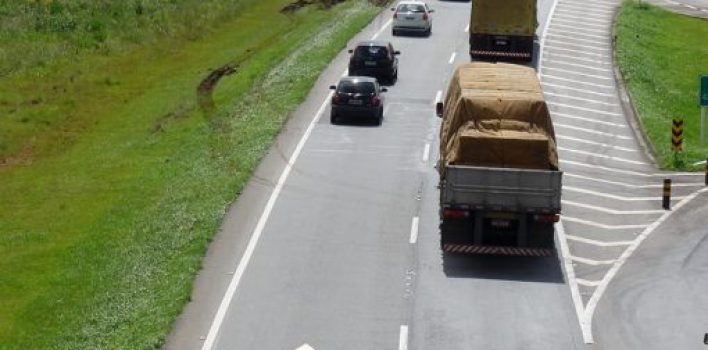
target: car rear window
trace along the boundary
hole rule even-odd
[[[420,13],[425,12],[424,6],[416,4],[400,4],[398,8],[398,12],[407,12]]]
[[[360,82],[342,81],[339,85],[339,92],[344,93],[354,93],[371,94],[375,93],[375,87],[374,83],[370,82]]]
[[[386,47],[382,46],[360,46],[356,48],[354,55],[357,57],[362,58],[380,59],[384,59],[388,57],[387,51]]]

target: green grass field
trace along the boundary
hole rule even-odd
[[[662,167],[672,169],[695,169],[693,164],[708,157],[708,139],[703,146],[699,142],[700,114],[698,103],[699,75],[708,75],[708,21],[675,14],[646,4],[641,5],[627,1],[623,6],[619,14],[616,29],[617,37],[616,52],[620,69],[639,114],[646,133]],[[671,152],[671,128],[672,118],[684,118],[684,152],[676,158]]]
[[[364,1],[350,1],[326,11],[312,7],[289,16],[277,13],[289,0],[245,1],[237,14],[220,18],[221,23],[189,36],[177,35],[161,38],[148,28],[146,38],[115,42],[110,50],[91,47],[60,54],[52,52],[46,61],[8,69],[0,79],[0,151],[0,217],[0,335],[0,349],[134,349],[159,348],[191,292],[191,284],[210,239],[216,232],[228,206],[237,196],[292,110],[303,100],[321,70],[379,10]],[[236,73],[222,79],[215,92],[216,111],[207,115],[196,106],[196,86],[213,69],[233,61],[243,61]],[[69,37],[65,46],[74,45]]]

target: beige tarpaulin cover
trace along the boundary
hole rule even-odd
[[[530,68],[517,65],[474,62],[460,66],[455,72],[448,87],[444,103],[443,119],[440,132],[442,171],[445,165],[455,164],[536,169],[558,169],[558,160],[553,125],[535,71]]]

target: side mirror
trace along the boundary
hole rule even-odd
[[[402,53],[399,51],[394,51],[394,55],[399,55]]]
[[[352,54],[350,53],[353,53],[354,50],[350,49],[349,48],[348,53]]]
[[[391,11],[395,11],[395,8],[393,7],[390,8]]]
[[[437,102],[436,105],[436,115],[441,118],[443,117],[443,102]]]
[[[380,89],[380,92],[386,92],[389,90],[387,88],[383,87]]]
[[[329,89],[334,90],[336,90],[336,85],[331,85],[330,84]]]

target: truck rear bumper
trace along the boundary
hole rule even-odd
[[[543,257],[555,255],[555,249],[549,248],[516,247],[500,246],[485,246],[460,244],[443,243],[442,248],[443,252],[449,253],[468,254],[497,255],[522,256]]]

